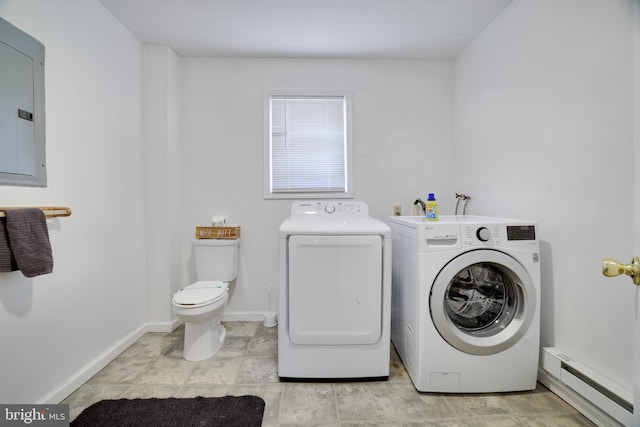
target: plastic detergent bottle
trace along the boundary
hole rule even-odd
[[[435,198],[435,197],[434,193],[429,193],[425,211],[426,211],[426,217],[428,221],[437,221],[438,219],[438,204]]]

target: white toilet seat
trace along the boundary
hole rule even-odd
[[[196,308],[211,304],[223,299],[225,296],[228,289],[227,283],[220,281],[199,281],[181,289],[175,294],[174,293],[173,301],[176,306],[187,308]]]

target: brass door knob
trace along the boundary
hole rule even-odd
[[[618,261],[608,258],[604,258],[602,265],[602,272],[604,276],[610,277],[614,277],[623,274],[630,276],[636,285],[640,285],[640,260],[638,257],[634,257],[631,263],[626,265],[618,262]]]

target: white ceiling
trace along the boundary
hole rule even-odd
[[[106,8],[144,43],[171,46],[181,57],[322,58],[419,59],[450,59],[459,53],[498,15],[510,4],[512,0],[100,0]]]

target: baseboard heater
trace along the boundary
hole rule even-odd
[[[633,422],[633,393],[623,388],[617,384],[561,351],[552,347],[544,347],[542,351],[542,368],[561,383],[572,390],[600,410],[624,426],[631,426]]]

